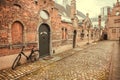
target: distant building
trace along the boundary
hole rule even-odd
[[[109,13],[110,11],[111,13],[112,8],[109,6],[105,6],[101,8],[101,14],[100,12],[101,18],[101,27],[105,28],[103,27],[105,27],[105,22],[107,18],[107,16]],[[97,17],[91,18],[92,24],[93,22],[93,27],[99,27],[98,22],[98,18],[99,14]]]
[[[114,5],[112,10],[108,15],[107,21],[106,24],[107,32],[109,41],[110,40],[119,40],[120,36],[120,4],[119,0],[117,0],[116,4]]]
[[[101,8],[101,16],[103,17],[107,17],[107,16],[112,9],[110,6],[105,6]]]

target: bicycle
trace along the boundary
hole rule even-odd
[[[32,47],[31,52],[29,56],[25,55],[24,51],[23,53],[25,47],[23,46],[20,52],[14,61],[12,65],[12,67],[13,71],[16,67],[20,65],[20,60],[22,55],[25,56],[27,61],[30,62],[30,61],[33,62],[39,60],[39,50],[34,50],[34,45],[33,48]]]

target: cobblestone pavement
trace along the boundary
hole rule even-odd
[[[92,46],[88,48],[81,50],[81,48],[76,48],[70,51],[65,52],[68,54],[74,53],[75,54],[68,57],[66,57],[60,60],[59,59],[60,55],[59,57],[55,57],[49,60],[45,60],[46,63],[48,63],[53,60],[53,61],[56,60],[56,61],[47,66],[42,67],[38,70],[25,76],[21,78],[18,79],[21,80],[108,80],[109,74],[110,69],[111,59],[112,54],[114,45],[112,44],[115,42],[107,41],[103,41],[105,42],[100,42],[95,45]],[[40,64],[35,64],[38,65]],[[62,54],[61,56],[63,56]]]
[[[10,69],[12,68],[1,70],[0,71],[0,80],[16,80],[21,77],[27,75],[25,74],[30,74],[32,72],[37,71],[37,70],[47,66],[55,62],[56,61],[58,61],[66,57],[73,55],[73,54],[77,52],[72,50],[74,49],[72,49],[67,51],[66,51],[62,53],[58,54],[55,55],[50,58],[47,58],[50,60],[46,60],[42,58],[41,57],[39,61],[33,63],[29,63],[19,66],[14,70]],[[95,45],[91,43],[91,45],[85,45],[85,42],[81,43],[82,46],[78,47],[80,48],[80,50],[90,47],[90,46]],[[70,52],[69,53],[69,54],[66,53]]]
[[[42,58],[38,61],[33,63],[29,63],[24,65],[22,65],[18,67],[14,70],[9,69],[1,70],[0,73],[0,80],[107,80],[108,77],[110,64],[111,60],[111,56],[112,46],[114,42],[108,41],[105,42],[93,43],[89,45],[87,45],[73,49],[69,50],[59,54],[53,56],[48,59],[44,58],[44,59]]]

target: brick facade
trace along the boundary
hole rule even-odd
[[[111,40],[119,40],[120,34],[120,2],[117,0],[117,2],[114,6],[112,10],[113,11],[109,13],[106,26],[108,31],[107,30],[108,35],[108,39]]]
[[[19,47],[17,46],[25,45],[26,47],[30,47],[26,45],[34,44],[37,45],[38,39],[38,29],[40,25],[40,24],[45,23],[51,25],[50,19],[53,18],[50,16],[49,20],[43,20],[41,19],[39,14],[41,10],[46,10],[49,14],[50,15],[51,15],[52,9],[54,2],[50,0],[44,1],[42,1],[38,0],[37,5],[34,1],[34,0],[29,1],[25,0],[24,1],[22,0],[16,1],[18,0],[1,0],[2,4],[0,6],[1,10],[0,11],[0,47],[2,48],[0,52],[0,56],[5,55],[12,54],[14,53],[10,52],[10,51],[15,49]],[[7,53],[1,51],[5,51],[2,49],[6,49],[7,47]],[[15,53],[17,53],[16,51]]]

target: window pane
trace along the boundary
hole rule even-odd
[[[116,29],[112,29],[112,33],[116,33]]]

